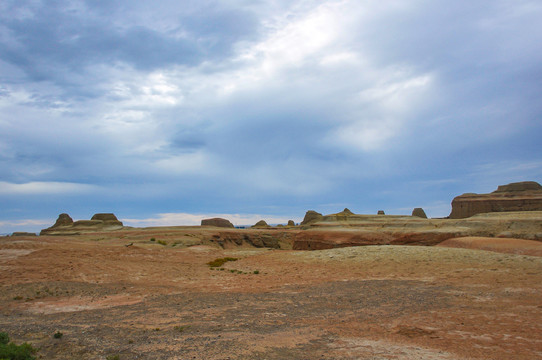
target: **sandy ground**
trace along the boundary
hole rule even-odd
[[[147,232],[139,237],[105,233],[92,236],[0,238],[0,331],[7,331],[15,342],[27,341],[39,348],[38,357],[45,359],[104,359],[115,354],[123,359],[542,359],[542,257],[459,248],[411,246],[367,246],[315,251],[302,251],[243,248],[221,249],[209,246],[171,247],[149,241]],[[222,270],[209,268],[206,262],[226,256],[240,259],[223,264]],[[169,234],[169,239],[188,246],[195,235]],[[61,339],[52,338],[56,331],[64,333]]]

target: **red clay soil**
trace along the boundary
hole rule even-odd
[[[535,256],[542,256],[542,242],[537,241],[509,238],[474,237],[461,237],[447,240],[436,246],[458,248],[484,250],[512,254]]]
[[[194,234],[156,231],[155,241],[149,241],[149,232],[117,232],[68,237],[45,236],[0,238],[0,331],[6,331],[17,344],[26,341],[39,348],[37,356],[44,359],[104,359],[118,355],[119,359],[470,359],[542,359],[542,258],[538,257],[442,247],[410,246],[366,246],[314,251],[275,250],[240,247],[225,249],[201,245],[179,248],[183,241],[190,242]],[[238,258],[214,269],[206,263],[224,257]],[[58,330],[64,334],[59,340],[52,337]]]

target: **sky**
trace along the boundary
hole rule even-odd
[[[506,183],[528,180],[542,182],[542,3],[538,0],[341,0],[323,1],[301,0],[159,0],[151,1],[53,0],[1,0],[0,9],[0,233],[38,230],[51,226],[60,213],[69,213],[74,220],[89,219],[95,213],[112,212],[128,226],[197,225],[203,217],[225,216],[238,226],[264,219],[269,223],[300,221],[309,208],[328,215],[346,207],[358,214],[410,214],[415,207],[423,207],[430,218],[448,216],[452,198],[466,192],[487,193]]]

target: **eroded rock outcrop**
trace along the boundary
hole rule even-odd
[[[288,220],[287,226],[289,227],[293,227],[295,226],[295,222],[292,220]]]
[[[201,226],[210,226],[219,227],[230,228],[234,228],[234,226],[229,220],[221,218],[211,218],[209,219],[203,219],[201,222]]]
[[[118,220],[116,216],[112,213],[97,213],[92,216],[91,221],[101,221],[105,223],[103,224],[110,225],[114,225],[123,226],[123,223]]]
[[[266,221],[265,220],[261,220],[256,223],[256,224],[251,227],[256,228],[266,228],[270,226],[266,223]]]
[[[412,216],[414,216],[427,219],[427,216],[423,208],[414,208],[412,212]]]
[[[52,227],[70,226],[73,225],[73,220],[67,213],[64,213],[60,214],[55,223]]]
[[[323,215],[322,214],[312,210],[308,210],[310,211],[307,211],[302,222],[301,221],[301,225],[306,225],[319,221],[323,219]]]
[[[123,228],[123,223],[117,219],[117,218],[114,214],[110,213],[94,214],[91,220],[79,220],[74,222],[72,218],[66,213],[59,214],[59,216],[54,225],[46,229],[41,230],[40,235],[73,235],[87,232],[107,230],[117,230]]]
[[[542,211],[542,185],[532,181],[514,183],[499,186],[497,190],[488,194],[479,194],[469,193],[458,196],[452,200],[452,211],[448,218],[455,219],[467,218],[480,213],[502,212],[523,211]]]

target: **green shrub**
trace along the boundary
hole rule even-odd
[[[33,360],[37,359],[33,355],[37,350],[30,345],[32,344],[25,343],[18,345],[14,344],[13,342],[9,342],[9,335],[4,332],[0,332],[0,359],[7,360]]]
[[[218,258],[214,260],[207,263],[211,268],[220,267],[225,263],[231,261],[236,261],[239,259],[237,258],[230,257],[227,257],[223,258]]]
[[[158,240],[157,242],[158,244],[166,246],[167,244],[167,242],[162,240]]]
[[[9,337],[8,333],[4,332],[0,332],[0,345],[7,345],[9,342]]]
[[[106,358],[106,360],[120,360],[120,356],[118,354],[116,355],[108,355]]]
[[[256,270],[252,273],[256,274],[259,274],[259,270]]]
[[[52,336],[56,339],[58,339],[62,338],[63,335],[64,334],[59,331],[58,331]]]
[[[155,242],[156,240],[154,237],[150,239],[151,242]]]

